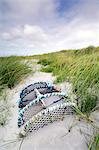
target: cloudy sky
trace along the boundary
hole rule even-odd
[[[99,0],[0,0],[0,56],[11,55],[29,55],[50,52],[65,49],[82,48],[90,45],[99,46]]]

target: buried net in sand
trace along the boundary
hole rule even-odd
[[[43,126],[53,122],[54,121],[61,119],[65,116],[63,115],[72,114],[73,114],[73,108],[76,104],[73,102],[68,101],[66,93],[61,92],[61,90],[50,84],[45,82],[38,82],[33,84],[32,84],[23,89],[21,93],[20,94],[19,108],[18,123],[18,127],[20,127],[20,134],[24,136],[29,133],[33,131],[43,127]]]

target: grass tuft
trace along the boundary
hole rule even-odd
[[[5,58],[0,58],[0,90],[2,90],[5,86],[9,88],[15,87],[13,86],[18,83],[23,79],[21,78],[25,77],[29,72],[30,74],[31,70],[29,66],[25,63],[20,61],[17,57],[7,57]]]
[[[89,145],[88,150],[98,150],[99,148],[99,134],[97,133],[94,137]]]
[[[51,60],[47,59],[41,59],[43,60],[39,60],[38,63],[39,64],[46,66],[51,64]]]

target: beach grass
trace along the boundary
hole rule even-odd
[[[11,89],[31,73],[32,71],[28,64],[28,61],[22,59],[18,57],[12,56],[10,57],[4,57],[0,58],[0,126],[4,126],[7,122],[8,119],[10,115],[10,110],[12,106],[10,106],[10,101],[8,101],[9,97],[9,93],[8,88]]]
[[[88,150],[98,150],[99,148],[99,134],[97,133],[92,139],[89,145]]]
[[[60,83],[69,80],[73,85],[73,90],[75,94],[76,94],[78,98],[80,103],[79,107],[82,112],[90,113],[91,110],[97,105],[99,98],[99,93],[98,95],[99,87],[99,47],[97,47],[89,46],[89,47],[78,50],[64,50],[59,52],[47,54],[39,56],[38,57],[39,61],[38,63],[43,65],[41,71],[47,72],[51,72],[57,77],[55,83]]]
[[[0,91],[6,87],[11,88],[15,86],[17,84],[26,76],[31,72],[31,68],[28,66],[27,62],[22,61],[22,60],[17,57],[13,56],[9,57],[0,58]]]

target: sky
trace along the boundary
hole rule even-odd
[[[56,51],[67,49],[77,49],[89,46],[89,45],[98,46],[99,46],[99,0],[0,0],[0,56],[19,55],[30,55],[46,53]]]

